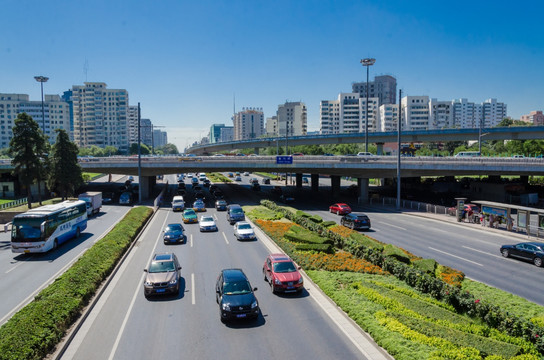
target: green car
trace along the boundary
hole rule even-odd
[[[186,223],[197,223],[198,221],[196,213],[193,209],[185,209],[182,215],[183,222]]]

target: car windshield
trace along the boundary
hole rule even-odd
[[[223,292],[227,295],[240,295],[247,294],[251,292],[251,289],[248,281],[239,281],[237,282],[233,282],[225,283],[224,286]]]
[[[251,229],[251,225],[249,224],[240,224],[238,227],[238,229],[244,230],[249,229]]]
[[[181,231],[181,226],[179,225],[169,225],[168,227],[167,225],[166,231],[168,232],[177,231]]]
[[[234,214],[242,214],[243,212],[244,211],[240,208],[234,208],[230,211]]]
[[[274,272],[279,273],[293,272],[297,270],[296,269],[292,261],[289,261],[285,262],[277,262],[273,264],[273,266]]]
[[[368,217],[366,216],[357,216],[357,219],[360,220],[368,220]]]
[[[195,216],[197,215],[193,212],[195,211],[186,211],[184,214],[184,216]]]
[[[206,222],[212,222],[215,220],[211,217],[203,217],[202,216],[201,221]]]
[[[149,268],[148,272],[151,273],[157,273],[175,271],[175,265],[173,261],[161,261],[159,262],[152,262]]]
[[[217,204],[220,205],[226,205],[226,201],[218,201]]]

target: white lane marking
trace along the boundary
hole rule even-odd
[[[121,338],[129,318],[137,296],[141,289],[140,287],[144,280],[146,274],[144,273],[141,277],[136,287],[135,291],[128,309],[126,314],[111,351],[108,360],[113,360]],[[146,263],[149,264],[154,254],[160,238],[162,234],[159,233],[156,240],[152,251]],[[165,219],[161,228],[164,228],[166,221],[169,217],[165,217]]]
[[[503,257],[498,255],[492,254],[491,254],[488,252],[487,252],[480,250],[476,249],[466,246],[461,246],[464,248],[477,252],[490,256],[497,257],[497,258],[501,258]]]
[[[190,237],[190,247],[193,247],[193,234],[191,234]]]
[[[472,263],[476,265],[484,267],[483,266],[483,265],[479,263],[463,258],[446,252],[430,247],[428,248],[430,249],[437,252],[442,253],[449,256],[462,260],[468,262]]]
[[[213,216],[213,217],[217,222],[218,220],[217,215],[214,213]]]
[[[392,227],[402,230],[407,231],[407,229],[396,225],[391,224],[384,222],[378,222],[381,224]]]
[[[225,240],[228,245],[229,243],[229,242],[225,233],[223,231],[222,234],[224,238],[224,240]]]
[[[24,259],[20,261],[17,261],[17,264],[10,269],[5,272],[6,275],[24,263],[33,258],[33,256],[31,255],[29,256],[28,256]]]
[[[192,286],[191,284],[192,301],[192,305],[195,305],[196,301],[195,300],[195,286],[194,273],[192,273],[191,276],[191,280]]]

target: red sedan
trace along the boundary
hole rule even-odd
[[[287,255],[278,253],[276,254],[270,254],[266,259],[263,266],[263,270],[264,280],[267,281],[270,285],[272,293],[282,292],[287,293],[294,292],[301,293],[303,289],[303,279],[299,271],[300,267],[295,264]]]
[[[329,211],[332,213],[336,213],[338,215],[343,215],[351,213],[352,210],[351,209],[347,204],[343,203],[337,203],[335,204],[334,204],[329,207]]]

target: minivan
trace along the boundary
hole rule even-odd
[[[241,206],[237,204],[227,205],[227,219],[231,225],[232,225],[238,221],[242,221],[245,220],[245,215],[243,210]]]
[[[184,200],[183,196],[174,196],[172,202],[172,210],[175,211],[180,211],[184,210]]]

